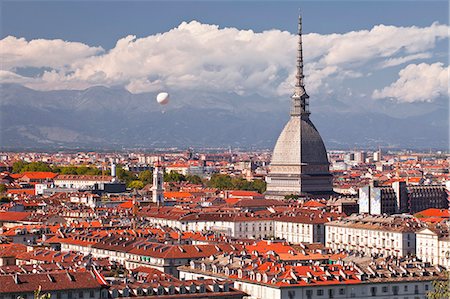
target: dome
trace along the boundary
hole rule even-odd
[[[301,17],[299,17],[299,34],[297,61],[297,72],[294,93],[291,97],[292,103],[289,121],[285,126],[278,139],[274,149],[268,175],[266,176],[267,188],[265,195],[267,199],[283,199],[287,195],[304,195],[310,194],[323,195],[333,193],[332,176],[329,171],[329,164],[326,149],[322,139],[319,133],[309,118],[309,97],[306,92],[303,80],[303,53],[302,48]]]
[[[328,160],[325,146],[319,133],[309,118],[303,119],[300,117],[291,117],[281,133],[275,145],[271,162],[271,166],[280,165],[291,165],[293,166],[303,164],[316,164],[328,165]]]

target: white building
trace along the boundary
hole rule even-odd
[[[262,238],[266,238],[274,236],[273,219],[263,211],[251,212],[208,212],[203,213],[197,210],[192,211],[166,207],[148,209],[145,217],[151,223],[162,227],[166,226],[184,231],[191,231],[195,232],[212,231],[218,232],[232,237],[258,239]]]
[[[336,219],[339,214],[333,213],[327,213],[322,211],[318,211],[303,209],[287,215],[280,215],[274,218],[274,236],[277,238],[284,239],[291,243],[299,243],[303,242],[310,243],[320,243],[325,244],[325,224],[333,219]]]
[[[107,183],[111,183],[113,180],[113,176],[92,175],[64,175],[60,174],[54,178],[53,182],[54,182],[55,187],[60,188],[82,189],[92,189],[96,185]]]
[[[426,293],[432,289],[432,281],[439,279],[445,279],[443,269],[434,267],[430,264],[415,261],[411,258],[402,261],[394,259],[387,261],[383,258],[375,260],[367,258],[359,263],[343,261],[333,265],[325,264],[300,266],[288,265],[274,261],[266,261],[266,258],[257,258],[248,254],[226,255],[201,260],[191,261],[190,266],[179,267],[180,279],[229,279],[234,281],[234,287],[249,294],[249,299],[287,299],[300,298],[304,299],[355,298],[359,299],[372,298],[382,299],[391,298],[426,299]]]
[[[449,269],[450,267],[450,242],[448,226],[443,224],[439,226],[441,227],[425,228],[421,230],[416,233],[416,240],[417,248],[416,253],[417,257],[424,261],[443,266]]]
[[[367,255],[374,254],[382,254],[386,256],[404,256],[416,253],[416,239],[415,232],[425,226],[410,216],[378,216],[363,214],[355,215],[334,221],[325,224],[325,234],[326,246],[336,250],[360,251]]]

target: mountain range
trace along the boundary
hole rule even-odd
[[[7,150],[20,149],[48,150],[53,149],[147,149],[177,147],[181,148],[196,147],[272,148],[289,116],[289,100],[284,97],[273,99],[255,94],[243,96],[233,93],[213,93],[190,91],[172,91],[169,105],[161,106],[155,101],[156,93],[133,94],[121,87],[92,87],[85,90],[36,91],[17,84],[0,84],[0,147]],[[329,149],[390,147],[394,148],[443,149],[448,148],[448,109],[415,112],[403,117],[396,117],[382,111],[388,109],[382,105],[376,109],[369,108],[364,111],[353,109],[353,105],[338,99],[327,99],[311,103],[311,117]]]

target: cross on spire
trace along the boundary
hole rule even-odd
[[[306,117],[310,115],[309,108],[309,103],[308,99],[309,97],[306,92],[304,84],[303,63],[302,35],[302,18],[299,14],[298,33],[298,40],[297,59],[296,68],[297,66],[296,82],[295,86],[294,93],[291,97],[292,99],[291,116],[302,116]]]

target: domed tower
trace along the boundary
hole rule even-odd
[[[290,119],[285,126],[278,139],[274,149],[268,175],[266,178],[267,184],[266,198],[271,199],[282,199],[287,195],[327,195],[332,193],[332,176],[329,171],[329,164],[326,149],[322,139],[319,133],[310,119],[309,102],[309,97],[306,92],[304,84],[302,42],[302,20],[299,16],[298,35],[297,72],[294,94],[291,96],[292,102],[290,114]]]

